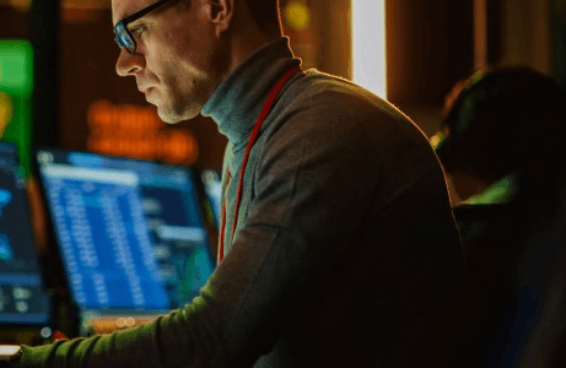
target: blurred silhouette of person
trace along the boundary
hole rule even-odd
[[[469,78],[456,84],[447,97],[441,130],[431,140],[458,196],[465,201],[453,207],[464,245],[472,291],[465,299],[469,309],[469,361],[474,366],[517,366],[542,308],[543,290],[550,269],[541,259],[553,254],[547,245],[548,224],[555,220],[558,212],[557,182],[565,156],[564,95],[552,79],[528,68],[516,67],[487,69],[476,72]]]

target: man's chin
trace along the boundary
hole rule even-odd
[[[176,124],[184,120],[177,118],[171,116],[167,114],[160,114],[158,109],[158,115],[159,117],[164,123],[174,125],[172,124]]]
[[[199,112],[193,113],[186,112],[183,114],[178,114],[172,113],[161,107],[157,105],[157,113],[159,117],[164,123],[171,124],[176,124],[180,122],[193,119],[199,115]]]

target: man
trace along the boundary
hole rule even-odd
[[[166,123],[174,123],[202,114],[211,117],[229,139],[223,173],[224,207],[218,267],[197,298],[183,309],[143,326],[102,337],[64,342],[37,348],[25,347],[18,364],[23,367],[45,366],[140,367],[375,367],[452,366],[458,340],[450,333],[450,313],[462,263],[457,231],[453,220],[441,166],[423,134],[409,119],[389,104],[350,82],[314,71],[302,72],[281,32],[276,0],[113,0],[112,5],[117,40],[122,48],[116,70],[122,76],[135,76],[138,87]]]

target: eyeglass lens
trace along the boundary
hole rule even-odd
[[[121,24],[115,28],[115,40],[118,45],[120,48],[124,48],[131,53],[134,53],[135,51],[136,46],[134,41],[131,37],[129,33],[125,27]]]

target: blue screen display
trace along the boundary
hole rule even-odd
[[[37,155],[50,209],[55,225],[71,288],[78,304],[84,309],[111,309],[132,310],[171,309],[181,307],[197,295],[213,270],[213,261],[209,252],[209,244],[192,175],[188,169],[147,162],[107,157],[84,153],[41,150]]]
[[[27,204],[23,172],[19,167],[16,146],[5,142],[0,142],[0,323],[23,324],[43,324],[49,322],[50,312],[49,298],[43,286],[37,255],[32,236],[30,216]]]

